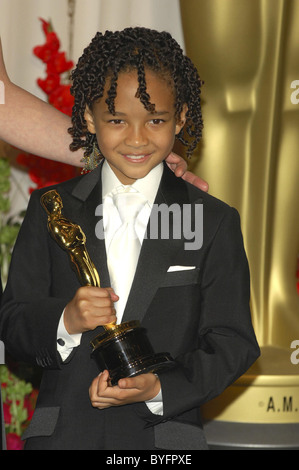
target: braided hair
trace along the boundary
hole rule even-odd
[[[155,104],[150,102],[150,97],[147,92],[146,81],[146,68],[165,78],[173,89],[175,100],[175,115],[178,120],[185,103],[188,107],[187,118],[185,126],[176,137],[186,146],[188,158],[192,153],[201,139],[203,125],[201,111],[200,93],[202,83],[195,67],[189,58],[185,56],[181,48],[168,32],[157,32],[157,31],[141,27],[135,27],[116,32],[107,31],[103,34],[98,32],[84,52],[72,74],[72,83],[71,92],[74,96],[74,104],[72,114],[72,126],[69,130],[73,140],[69,148],[74,151],[84,147],[86,157],[92,153],[95,145],[97,146],[96,136],[88,131],[84,115],[86,105],[91,109],[94,102],[103,96],[106,79],[110,78],[110,87],[108,91],[106,102],[110,113],[115,114],[114,101],[117,95],[117,82],[119,73],[133,70],[137,71],[139,87],[136,94],[147,111],[155,112]]]

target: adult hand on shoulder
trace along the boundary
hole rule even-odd
[[[148,401],[155,397],[160,392],[160,382],[158,377],[152,373],[142,374],[135,377],[120,379],[117,386],[110,386],[109,381],[109,374],[107,370],[105,370],[97,377],[93,381],[90,387],[89,392],[90,399],[93,407],[103,409],[115,406],[119,406],[132,403]]]
[[[187,164],[183,158],[174,153],[172,153],[166,158],[166,162],[171,170],[174,172],[177,177],[182,177],[186,181],[191,184],[206,192],[208,191],[209,187],[207,182],[191,172],[187,170]]]

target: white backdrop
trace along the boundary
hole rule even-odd
[[[61,50],[68,50],[68,0],[0,0],[0,30],[6,66],[11,79],[20,86],[40,97],[45,98],[35,83],[37,77],[43,76],[43,64],[31,54],[33,47],[44,42],[44,38],[38,18],[50,19],[62,43]],[[142,26],[151,27],[158,30],[168,30],[183,47],[183,37],[180,18],[179,0],[76,0],[76,4],[74,24],[74,39],[72,60],[76,61],[82,53],[83,49],[90,41],[97,31],[113,30],[122,29],[128,26]]]
[[[61,51],[69,52],[69,31],[68,0],[0,0],[0,31],[6,67],[11,80],[18,85],[42,99],[45,99],[45,95],[36,84],[36,79],[44,76],[44,64],[32,54],[32,48],[45,42],[39,18],[51,21],[61,41]],[[184,48],[180,12],[179,0],[75,0],[75,7],[73,47],[73,54],[71,58],[75,63],[97,31],[114,30],[122,29],[129,26],[142,26],[149,27],[159,30],[168,30]],[[17,213],[27,207],[29,195],[28,188],[33,185],[29,180],[27,173],[13,168],[12,174],[11,203],[11,214]]]

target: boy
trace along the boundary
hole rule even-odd
[[[15,250],[1,314],[0,332],[8,349],[15,357],[36,362],[45,369],[35,415],[25,435],[27,449],[191,449],[206,448],[199,413],[200,405],[216,396],[248,369],[259,353],[251,323],[249,305],[249,275],[237,211],[173,176],[163,163],[172,148],[176,135],[187,147],[187,154],[191,153],[201,137],[200,80],[193,65],[170,35],[141,28],[130,28],[121,32],[98,34],[86,49],[73,74],[73,92],[75,96],[71,133],[73,137],[72,150],[85,147],[87,159],[97,160],[99,154],[106,159],[96,169],[87,175],[57,186],[64,205],[64,216],[81,226],[86,236],[88,251],[100,275],[101,287],[81,287],[70,267],[68,257],[47,233],[46,219],[39,202],[44,191],[33,193]],[[156,352],[168,351],[175,360],[174,368],[120,380],[116,386],[110,388],[107,371],[100,373],[90,355],[90,342],[107,323],[134,320],[141,321]],[[115,200],[127,192],[143,200],[135,221],[136,238],[140,241],[140,255],[126,294],[121,291],[127,276],[114,271],[119,258],[128,251],[130,243],[115,256],[114,238],[121,220]],[[191,249],[182,230],[179,238],[170,224],[170,236],[151,237],[149,232],[155,208],[164,204],[168,207],[190,208],[190,227],[198,227],[195,208],[203,204],[203,245]],[[96,235],[97,207],[103,207],[104,238]],[[132,265],[132,256],[126,265]]]

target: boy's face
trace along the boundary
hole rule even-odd
[[[169,155],[173,147],[175,136],[185,124],[185,118],[188,106],[185,106],[178,122],[175,116],[174,98],[172,89],[168,83],[153,72],[147,70],[146,75],[147,94],[149,94],[151,103],[155,104],[155,113],[146,110],[140,99],[135,96],[138,88],[137,71],[119,73],[117,85],[117,95],[115,99],[115,115],[111,115],[105,102],[110,85],[108,79],[102,98],[93,104],[92,112],[87,106],[85,114],[88,129],[90,133],[96,134],[99,147],[103,155],[122,184],[132,184],[137,179],[145,177],[149,172]]]

